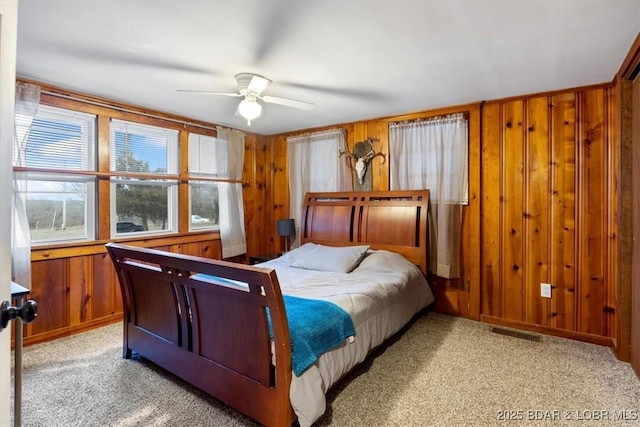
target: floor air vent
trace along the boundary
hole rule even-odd
[[[542,342],[542,337],[538,335],[531,334],[502,328],[496,327],[492,327],[491,332],[512,337],[518,338],[530,341],[537,342]]]

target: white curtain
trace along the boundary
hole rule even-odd
[[[390,124],[389,131],[390,171],[390,190],[430,189],[430,271],[438,276],[449,278],[460,278],[460,248],[462,228],[462,205],[468,204],[468,128],[467,121],[463,114],[456,114],[444,117],[437,117],[429,120]]]
[[[346,150],[346,137],[344,129],[333,129],[325,131],[305,134],[287,138],[288,165],[290,196],[290,217],[295,219],[296,235],[290,247],[299,247],[299,236],[302,204],[305,193],[310,192],[341,191],[353,191],[353,185],[347,155],[339,160],[339,150]]]
[[[218,187],[219,191],[220,221],[220,230],[223,258],[228,258],[246,253],[246,235],[245,231],[242,187],[242,183],[220,183]],[[229,179],[241,181],[244,164],[244,156],[245,134],[237,130],[217,127],[217,138],[228,142],[228,159],[227,167]]]
[[[27,180],[22,178],[19,174],[14,174],[13,189],[12,236],[12,280],[27,288],[31,289],[31,236],[26,207],[26,200]],[[30,129],[37,112],[40,100],[40,87],[34,84],[22,83],[16,83],[15,114],[15,125],[13,159],[13,166],[26,166],[26,149]]]

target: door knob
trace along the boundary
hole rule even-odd
[[[10,306],[9,301],[3,301],[0,307],[0,330],[6,328],[10,320],[17,318],[19,318],[25,323],[31,323],[37,316],[37,303],[33,300],[28,300],[20,307]]]

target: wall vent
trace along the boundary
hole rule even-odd
[[[542,336],[538,335],[506,329],[498,327],[492,327],[491,332],[503,335],[522,339],[535,342],[542,342]]]

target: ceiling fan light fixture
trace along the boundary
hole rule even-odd
[[[262,106],[254,100],[250,100],[244,99],[240,103],[238,107],[238,111],[241,116],[248,120],[248,125],[250,125],[250,121],[255,119],[261,115]]]
[[[273,104],[305,110],[310,110],[314,108],[314,104],[307,102],[297,100],[266,95],[262,94],[273,81],[256,74],[250,73],[240,73],[235,76],[237,87],[237,92],[218,92],[195,90],[177,90],[183,92],[191,92],[233,97],[239,97],[243,98],[237,107],[235,115],[240,116],[247,120],[247,125],[251,127],[251,121],[261,116],[263,106],[256,101],[260,100],[267,104]]]

